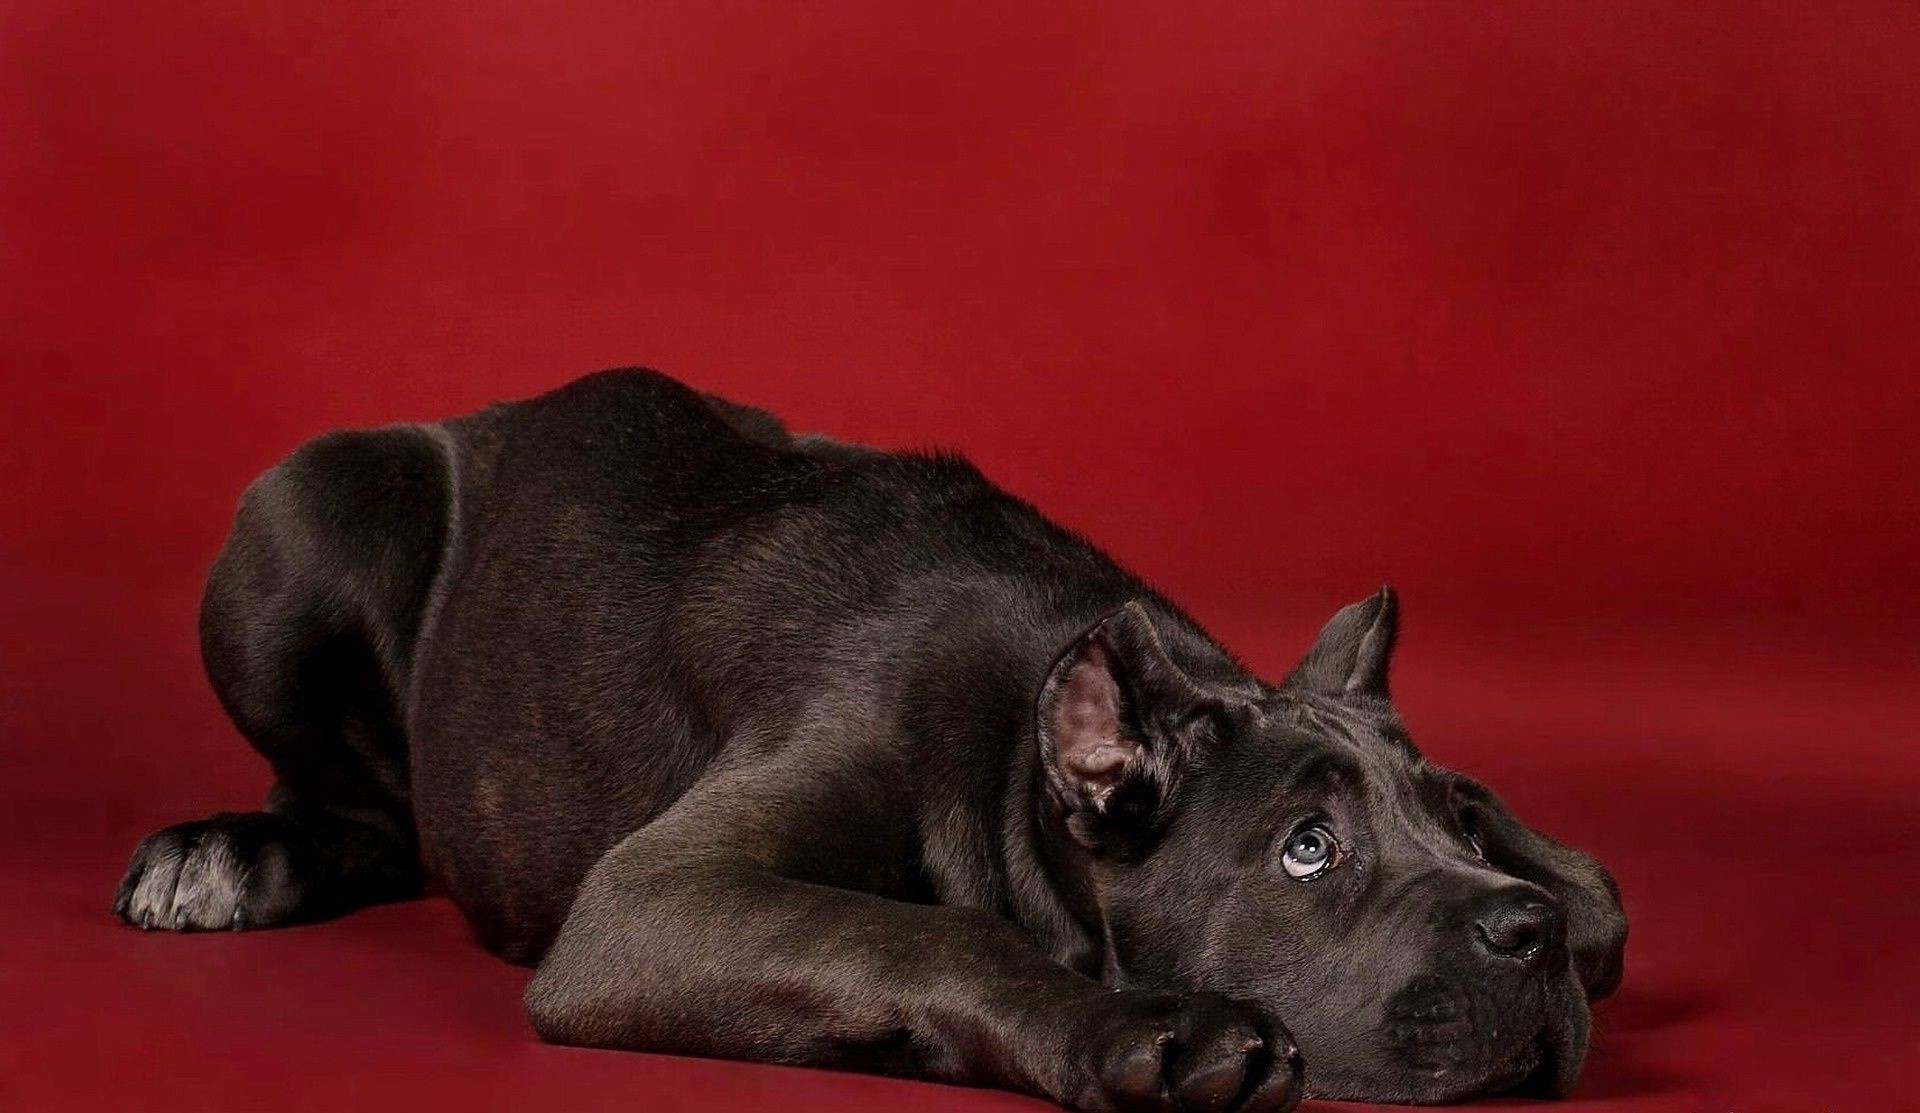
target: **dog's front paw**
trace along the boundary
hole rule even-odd
[[[1216,994],[1202,993],[1181,995],[1131,991],[1109,995],[1091,1019],[1084,1039],[1085,1087],[1072,1103],[1097,1113],[1147,1110],[1192,1113],[1283,1113],[1297,1105],[1303,1096],[1301,1062],[1296,1046],[1285,1029],[1250,1008]]]
[[[290,844],[294,832],[283,817],[263,813],[223,813],[207,819],[171,826],[146,837],[135,851],[115,897],[114,912],[125,922],[147,929],[190,930],[237,930],[266,926],[292,918],[302,902],[306,887],[295,871]]]

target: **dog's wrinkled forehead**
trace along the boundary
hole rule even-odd
[[[1338,699],[1282,690],[1270,694],[1258,703],[1255,732],[1264,738],[1265,759],[1288,773],[1287,779],[1302,789],[1320,783],[1357,790],[1369,783],[1416,777],[1430,768],[1396,713],[1387,701]]]
[[[1357,760],[1375,760],[1385,763],[1416,764],[1424,760],[1397,714],[1386,700],[1333,699],[1310,694],[1281,691],[1262,701],[1261,713],[1269,723],[1289,729],[1302,739],[1322,743],[1334,752],[1347,752]]]
[[[1457,774],[1426,761],[1391,706],[1382,701],[1337,700],[1282,692],[1260,702],[1258,762],[1270,771],[1268,790],[1283,802],[1302,805],[1339,799],[1395,815],[1404,825],[1437,818],[1445,811]]]

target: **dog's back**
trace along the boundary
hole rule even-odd
[[[770,414],[698,393],[651,371],[594,374],[542,397],[442,423],[333,434],[312,442],[252,486],[209,584],[202,629],[209,673],[225,705],[280,775],[267,816],[186,832],[155,866],[211,855],[243,862],[285,845],[299,883],[269,902],[237,891],[184,909],[186,927],[216,927],[232,907],[273,906],[292,919],[418,891],[422,856],[492,950],[519,961],[537,959],[560,924],[582,875],[603,852],[682,795],[719,755],[748,762],[802,716],[833,715],[851,747],[929,734],[977,748],[1018,735],[1021,724],[995,721],[1026,702],[1053,646],[1099,610],[1149,593],[1090,546],[998,490],[957,457],[888,453],[814,437],[792,438]],[[866,787],[898,801],[899,824],[920,824],[931,761],[945,815],[991,817],[1005,768],[992,753],[898,754],[895,780]],[[970,872],[971,849],[902,866],[900,877],[859,880],[923,895],[927,885],[980,897],[995,884]],[[965,723],[892,722],[909,705],[980,709]],[[137,920],[158,898],[131,874],[124,900]],[[908,701],[898,694],[933,684],[956,689],[952,699]],[[990,832],[945,831],[948,847]]]

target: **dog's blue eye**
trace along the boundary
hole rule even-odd
[[[1336,861],[1337,842],[1324,826],[1314,825],[1302,829],[1290,837],[1283,855],[1283,867],[1289,876],[1297,880],[1308,880],[1325,871]]]

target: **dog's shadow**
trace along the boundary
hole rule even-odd
[[[1603,1101],[1673,1092],[1687,1088],[1695,1080],[1675,1069],[1671,1057],[1659,1053],[1662,1048],[1671,1048],[1676,1036],[1669,1030],[1686,1026],[1716,1012],[1719,1006],[1713,995],[1705,991],[1691,992],[1677,988],[1637,990],[1629,983],[1616,997],[1595,1006],[1594,1035],[1582,1077],[1571,1096],[1572,1101]]]
[[[1717,1002],[1706,992],[1683,992],[1670,989],[1637,989],[1629,983],[1617,996],[1599,1003],[1594,1007],[1596,1026],[1604,1032],[1637,1035],[1655,1032],[1706,1017],[1717,1011]]]

